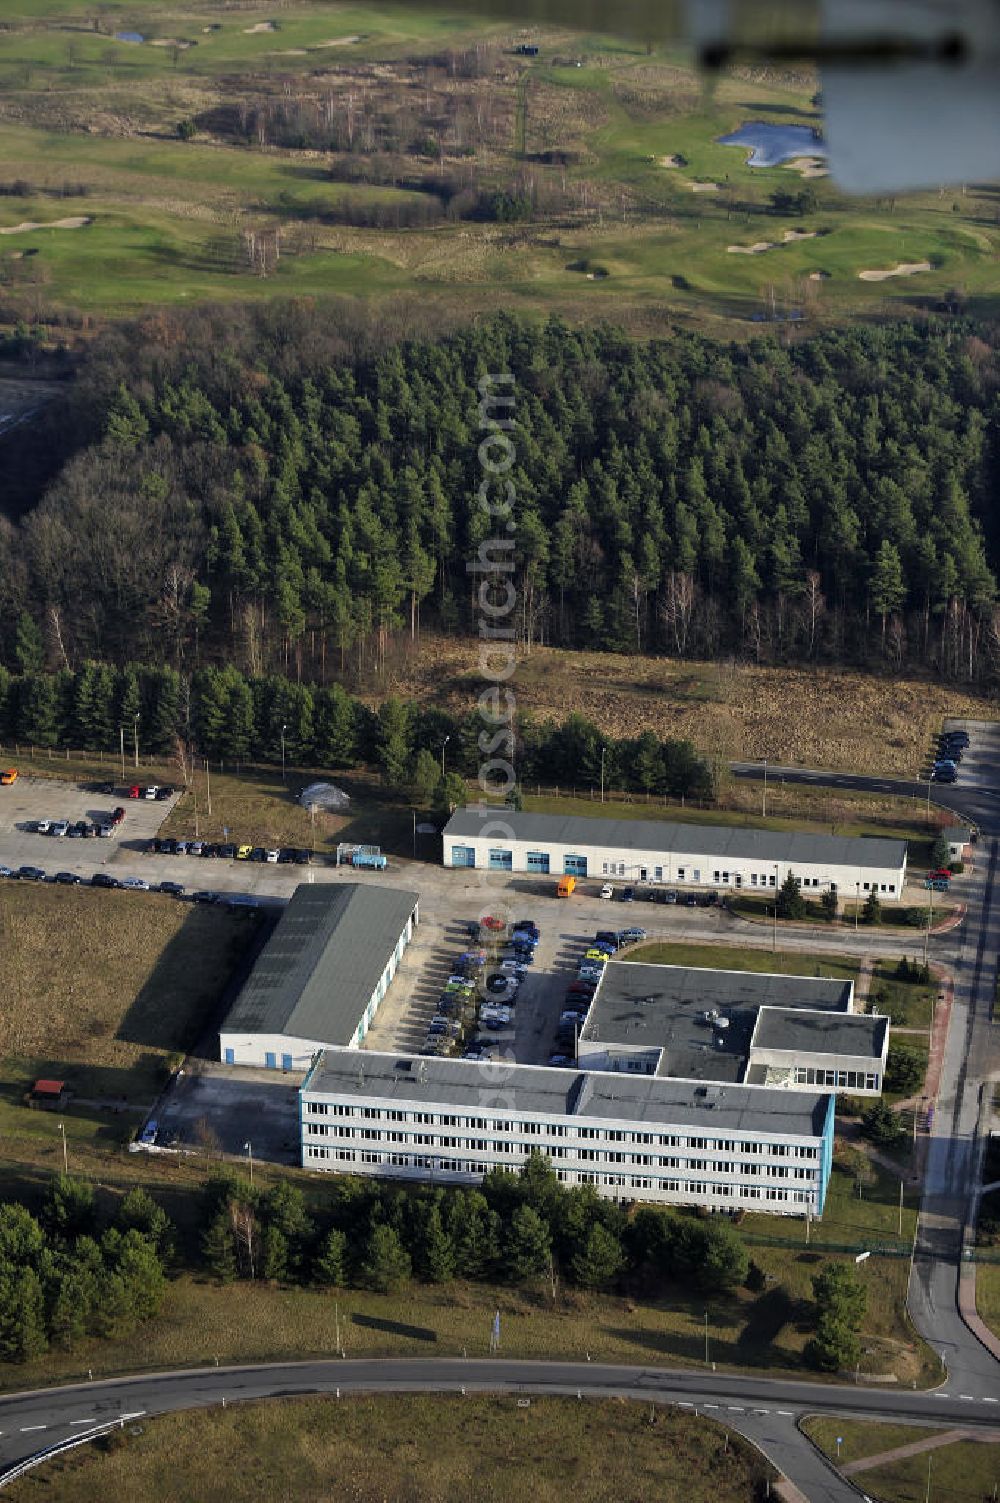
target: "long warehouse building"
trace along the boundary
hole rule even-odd
[[[563,1184],[588,1185],[605,1198],[817,1217],[822,1214],[832,1164],[835,1100],[834,1094],[511,1064],[487,1067],[475,1061],[334,1050],[318,1055],[300,1090],[303,1168],[469,1185],[497,1167],[519,1172],[533,1150],[546,1154]]]
[[[353,1051],[362,1042],[419,922],[418,894],[411,891],[357,883],[319,883],[298,885],[220,1030],[220,1058],[227,1064],[305,1071],[318,1051],[331,1046]]]
[[[877,837],[845,837],[799,832],[646,820],[543,814],[482,806],[456,810],[443,831],[445,867],[597,879],[715,889],[775,890],[793,873],[807,896],[831,890],[850,900],[876,891],[881,900],[899,900],[906,880],[906,841]]]

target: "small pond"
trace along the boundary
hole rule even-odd
[[[757,122],[745,122],[737,131],[718,138],[718,144],[740,146],[751,149],[747,165],[754,167],[774,167],[787,160],[802,156],[825,156],[827,152],[826,144],[821,134],[809,126]]]
[[[146,39],[143,34],[133,31],[124,31],[115,33],[115,39],[123,42],[134,43],[143,43]]]

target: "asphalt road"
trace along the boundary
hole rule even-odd
[[[48,1446],[97,1426],[177,1410],[281,1396],[359,1392],[467,1391],[624,1398],[676,1405],[703,1413],[755,1441],[775,1465],[802,1490],[811,1503],[838,1503],[859,1498],[857,1490],[839,1477],[797,1431],[796,1419],[807,1412],[1000,1430],[1000,1405],[996,1398],[978,1401],[957,1393],[870,1390],[866,1388],[633,1366],[519,1361],[496,1359],[399,1359],[320,1361],[184,1371],[37,1391],[0,1400],[0,1462],[5,1467]]]

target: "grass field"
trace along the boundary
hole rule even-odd
[[[150,1103],[162,1082],[165,1060],[192,1045],[217,1001],[254,928],[243,916],[212,908],[190,907],[156,894],[5,884],[0,912],[0,995],[5,1000],[0,1022],[0,1119],[9,1130],[11,1113],[24,1117],[20,1103],[25,1089],[39,1076],[65,1079],[76,1096],[85,1100],[123,1097],[132,1103]],[[82,1104],[68,1108],[68,1124],[82,1114],[81,1131],[93,1130],[94,1110]],[[52,1130],[48,1114],[30,1113],[40,1131]]]
[[[864,673],[850,669],[765,667],[733,662],[697,662],[542,647],[519,659],[511,684],[519,712],[559,721],[578,711],[614,737],[631,737],[649,729],[662,737],[687,738],[714,760],[768,760],[771,768],[784,765],[914,776],[924,765],[944,716],[996,719],[996,706],[988,697],[972,695],[934,681]],[[426,635],[414,653],[401,651],[383,691],[467,713],[481,689],[476,643]],[[779,776],[769,777],[768,811],[785,812],[771,799],[783,791]],[[740,790],[750,808],[760,807],[761,789]],[[923,819],[923,800],[913,802],[913,822]],[[575,791],[587,798],[600,790],[583,784]]]
[[[776,1475],[751,1446],[712,1421],[623,1401],[540,1398],[521,1405],[515,1397],[394,1395],[390,1397],[302,1398],[160,1417],[112,1444],[86,1448],[36,1471],[10,1489],[12,1500],[29,1500],[58,1493],[61,1503],[88,1503],[99,1496],[131,1501],[170,1498],[180,1503],[268,1503],[278,1499],[345,1497],[353,1503],[381,1503],[390,1498],[413,1503],[437,1503],[460,1498],[469,1503],[503,1503],[528,1496],[540,1503],[633,1503],[654,1497],[662,1503],[754,1503],[766,1479]]]
[[[882,961],[875,964],[869,990],[869,1003],[876,1003],[880,1011],[890,1013],[895,1027],[927,1029],[931,1026],[938,988],[936,983],[918,983],[904,981],[895,976],[895,963]]]
[[[142,0],[90,10],[79,0],[10,0],[1,66],[0,139],[34,191],[2,200],[1,225],[52,221],[70,212],[48,195],[67,181],[87,190],[72,206],[91,221],[80,230],[40,230],[0,239],[0,263],[14,287],[45,304],[111,314],[199,298],[341,293],[369,298],[413,294],[471,312],[498,302],[619,321],[648,330],[707,317],[723,330],[751,329],[772,300],[803,315],[806,324],[935,301],[952,287],[985,312],[998,307],[992,264],[1000,239],[993,188],[975,187],[883,199],[847,199],[826,176],[810,181],[818,202],[804,217],[774,215],[770,193],[803,185],[793,167],[749,168],[742,148],[720,146],[716,138],[749,119],[820,126],[811,73],[725,74],[706,89],[675,50],[561,28],[531,28],[539,57],[518,57],[519,25],[379,4],[285,3],[275,11],[250,3],[235,11],[219,0]],[[536,185],[551,198],[526,222],[496,225],[444,220],[432,227],[397,228],[393,213],[376,228],[344,227],[332,212],[346,192],[325,168],[351,153],[260,141],[224,129],[222,118],[266,97],[331,101],[344,113],[367,95],[381,121],[406,118],[395,151],[378,142],[371,155],[406,160],[406,175],[425,179],[417,191],[362,181],[349,189],[354,204],[409,211],[439,170],[471,167],[487,188],[507,186],[528,167]],[[285,253],[265,278],[255,274],[241,247],[244,226],[282,230]],[[906,260],[931,263],[918,277],[866,283],[857,274]],[[481,71],[442,66],[443,55],[480,47]],[[730,245],[769,242],[763,254],[733,254]],[[598,262],[608,275],[593,280],[571,267]],[[194,121],[194,139],[178,139],[178,121]],[[785,243],[790,228],[814,236]]]
[[[1000,1477],[1000,1443],[973,1441],[953,1441],[927,1452],[854,1473],[855,1484],[883,1503],[973,1503],[989,1500]],[[803,1420],[801,1428],[828,1457],[845,1465],[904,1446],[939,1438],[946,1432],[936,1428],[812,1416]]]
[[[642,944],[623,956],[623,960],[651,964],[665,964],[816,977],[827,977],[856,981],[860,962],[854,957],[817,957],[802,953],[745,949],[735,946],[670,941]]]
[[[1000,1338],[1000,1263],[976,1262],[976,1301],[978,1313],[995,1334]]]

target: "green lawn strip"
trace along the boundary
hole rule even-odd
[[[881,1098],[890,1105],[895,1105],[898,1101],[922,1095],[929,1057],[929,1034],[908,1034],[897,1037],[894,1041],[890,1030],[890,1050],[895,1042],[900,1047],[920,1057],[922,1068],[921,1085],[914,1090],[896,1091],[885,1089]]]
[[[825,1455],[836,1462],[838,1458],[837,1436],[841,1438],[839,1461],[844,1464],[939,1435],[942,1431],[937,1427],[855,1420],[844,1417],[806,1416],[799,1426]]]
[[[875,965],[869,986],[868,1009],[874,1004],[880,1012],[892,1014],[894,1027],[931,1029],[938,988],[936,984],[914,983],[899,979],[895,974],[895,962],[881,961]]]
[[[894,917],[898,917],[897,905],[886,903],[881,906],[881,921],[876,927],[864,923],[864,903],[857,912],[860,922],[857,926],[859,936],[869,932],[883,930],[913,936],[912,950],[917,951],[922,948],[922,934],[927,912],[923,905],[915,910],[912,905],[901,905],[907,913],[914,912],[921,920],[921,925],[894,922]],[[756,896],[751,892],[741,891],[727,895],[727,903],[731,910],[748,921],[763,924],[773,920],[774,899],[766,896]],[[852,902],[840,908],[839,921],[826,921],[820,912],[808,913],[802,920],[780,919],[782,923],[796,923],[807,926],[828,926],[831,930],[855,927],[855,910],[857,905]],[[935,907],[935,925],[958,911],[955,905],[944,903]]]
[[[894,1174],[876,1162],[869,1162],[866,1172],[867,1181],[859,1187],[853,1174],[847,1172],[836,1163],[831,1174],[823,1216],[810,1225],[808,1246],[815,1251],[827,1246],[865,1250],[881,1246],[894,1248],[908,1259],[916,1221],[917,1205],[913,1190],[904,1185],[904,1203],[901,1236],[899,1230],[899,1191],[901,1174]],[[749,1239],[785,1237],[806,1249],[805,1221],[785,1222],[779,1218],[757,1214],[744,1217],[740,1222],[740,1233]]]
[[[131,1429],[113,1445],[86,1446],[29,1474],[10,1489],[14,1502],[59,1494],[60,1503],[88,1503],[97,1496],[122,1499],[170,1497],[180,1503],[268,1503],[277,1498],[331,1498],[331,1478],[344,1478],[345,1494],[360,1503],[391,1498],[426,1503],[452,1498],[478,1503],[530,1497],[537,1503],[608,1503],[609,1498],[654,1498],[670,1503],[742,1503],[760,1495],[775,1473],[752,1446],[716,1422],[677,1411],[618,1401],[479,1395],[395,1395],[389,1396],[311,1397],[165,1415]]]
[[[1000,1338],[1000,1262],[989,1262],[977,1259],[976,1264],[976,1302],[978,1313],[989,1328]]]
[[[856,982],[861,962],[855,957],[818,957],[802,953],[748,949],[732,946],[684,941],[658,941],[639,945],[622,958],[627,961],[767,973],[839,978]]]

